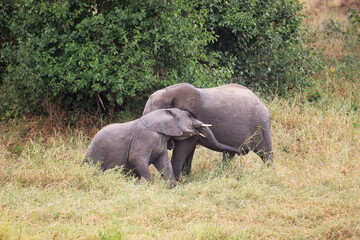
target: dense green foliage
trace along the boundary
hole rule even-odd
[[[229,66],[234,72],[232,82],[241,83],[254,89],[262,89],[267,88],[275,91],[281,95],[286,95],[288,91],[293,89],[297,90],[311,83],[309,79],[313,74],[316,69],[315,61],[309,49],[304,49],[301,44],[304,42],[304,35],[303,31],[300,27],[304,16],[300,14],[302,7],[297,1],[279,0],[274,1],[264,0],[253,1],[250,0],[246,1],[233,1],[229,2],[217,1],[209,1],[208,6],[210,10],[207,26],[211,27],[218,36],[219,40],[208,46],[209,50],[219,52],[218,59],[220,59],[220,66]]]
[[[7,0],[0,3],[0,26],[2,35],[0,39],[1,49],[0,71],[1,77],[0,108],[2,115],[11,116],[37,109],[41,111],[50,103],[59,103],[68,109],[94,107],[108,109],[109,106],[125,106],[130,103],[143,102],[154,90],[180,82],[188,82],[200,87],[236,82],[258,89],[276,91],[284,95],[290,90],[306,86],[312,74],[313,66],[310,52],[302,49],[302,34],[300,26],[303,17],[299,13],[301,6],[297,0],[293,0],[193,1],[138,0],[126,1],[98,1],[94,0],[58,1]]]

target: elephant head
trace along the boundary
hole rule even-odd
[[[204,123],[194,118],[189,112],[174,108],[169,109],[162,109],[156,110],[147,114],[140,118],[140,121],[144,126],[153,131],[159,133],[169,136],[176,140],[183,140],[189,138],[193,136],[198,135],[205,138],[216,147],[224,151],[240,154],[239,150],[235,148],[223,144],[217,141],[215,137],[209,127],[210,125]],[[168,149],[172,149],[174,146],[173,142],[168,143]]]
[[[152,94],[147,102],[143,112],[143,116],[144,115],[157,109],[177,108],[180,109],[185,110],[189,112],[195,117],[197,117],[200,111],[200,93],[195,87],[190,84],[186,83],[179,83],[181,84],[176,84],[167,88],[159,90]]]
[[[174,139],[179,140],[185,139],[199,134],[197,129],[201,128],[204,124],[200,121],[191,116],[192,115],[188,112],[174,108],[169,109],[159,109],[155,111],[149,113],[140,118],[140,122],[149,129],[155,132],[163,134],[167,136],[174,137]]]

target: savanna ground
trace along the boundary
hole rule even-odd
[[[266,168],[255,154],[235,158],[229,163],[223,163],[221,154],[199,147],[195,155],[191,175],[182,178],[178,187],[170,190],[153,167],[154,180],[149,185],[121,175],[113,171],[99,173],[95,167],[79,165],[92,138],[98,127],[59,127],[62,117],[61,112],[55,112],[48,117],[16,119],[0,123],[0,239],[247,239],[360,239],[360,90],[359,35],[353,34],[354,28],[350,29],[346,15],[335,0],[328,4],[321,4],[318,0],[306,1],[308,18],[304,23],[309,29],[308,44],[315,47],[325,60],[324,70],[316,76],[316,83],[310,90],[290,99],[273,98],[265,100],[272,117],[272,132],[276,170]],[[136,117],[127,114],[117,117],[123,121]]]

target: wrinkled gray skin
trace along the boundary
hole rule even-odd
[[[206,88],[202,89],[196,88],[187,83],[180,83],[157,91],[151,95],[146,104],[143,114],[146,114],[157,109],[176,108],[188,111],[197,119],[204,122],[212,125],[210,128],[218,141],[225,144],[241,150],[241,154],[244,155],[253,150],[268,166],[272,164],[273,160],[270,118],[269,111],[265,105],[252,91],[245,87],[237,84],[231,84],[213,88]],[[172,158],[172,164],[175,178],[177,180],[182,169],[187,175],[191,169],[191,164],[196,144],[198,143],[210,149],[217,151],[223,151],[211,143],[206,139],[195,136],[182,141],[175,141],[175,146]],[[230,154],[231,158],[234,155]]]
[[[104,170],[118,166],[123,166],[125,172],[132,170],[137,176],[150,180],[151,176],[148,165],[152,164],[161,172],[164,178],[170,181],[172,185],[175,185],[175,180],[171,163],[168,155],[167,148],[172,149],[174,146],[174,140],[181,140],[196,136],[201,133],[211,142],[219,148],[234,153],[241,154],[238,150],[220,143],[216,140],[208,127],[204,126],[202,122],[193,118],[191,114],[185,111],[177,109],[160,109],[147,114],[136,120],[122,124],[116,123],[108,125],[103,128],[96,134],[87,151],[85,158],[92,160],[94,164],[100,162],[101,169]]]

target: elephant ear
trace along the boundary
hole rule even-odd
[[[172,107],[188,111],[189,112],[195,117],[197,117],[200,111],[200,94],[198,90],[193,86],[191,84],[185,83],[181,83],[166,88],[166,94],[172,101],[171,103]]]
[[[156,110],[147,114],[140,118],[140,120],[144,126],[153,131],[159,133],[163,134],[167,136],[182,136],[183,132],[181,128],[176,120],[176,116],[171,110],[167,109],[159,109],[161,110]]]

